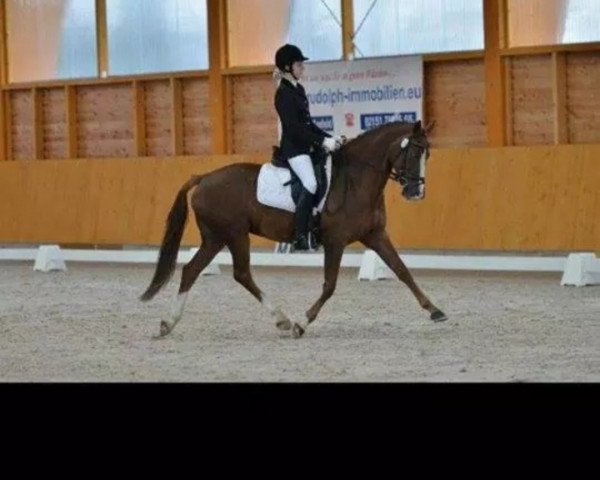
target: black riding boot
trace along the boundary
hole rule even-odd
[[[295,218],[295,231],[293,247],[295,251],[307,251],[314,250],[315,247],[312,243],[309,234],[309,222],[313,207],[314,199],[314,195],[307,190],[303,188],[296,207]]]

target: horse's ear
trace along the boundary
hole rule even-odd
[[[425,133],[428,134],[432,131],[436,124],[436,121],[430,121],[425,128]]]
[[[413,127],[413,134],[416,134],[420,132],[422,127],[421,122],[420,120],[416,122]]]

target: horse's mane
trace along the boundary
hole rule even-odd
[[[365,131],[356,137],[350,140],[338,150],[334,153],[332,158],[334,165],[339,164],[343,165],[349,161],[347,154],[348,148],[354,145],[358,142],[362,142],[363,140],[370,139],[378,135],[386,133],[390,130],[403,126],[413,126],[415,122],[394,121]],[[345,161],[341,159],[345,157]]]
[[[390,122],[380,126],[367,130],[356,137],[347,142],[348,143],[344,146],[348,146],[360,139],[364,139],[369,138],[376,135],[387,132],[387,130],[391,130],[392,128],[396,128],[400,126],[410,125],[414,125],[414,122],[394,121],[396,122]]]

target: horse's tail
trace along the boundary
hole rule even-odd
[[[188,191],[200,183],[203,176],[194,175],[180,189],[172,206],[167,219],[165,231],[154,276],[150,285],[140,298],[143,301],[147,301],[153,298],[168,282],[172,276],[176,266],[177,255],[186,223],[188,214],[187,195]]]

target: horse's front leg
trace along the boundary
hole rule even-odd
[[[304,333],[307,326],[315,320],[321,308],[333,294],[335,290],[341,261],[345,245],[341,244],[328,244],[324,246],[324,275],[325,281],[323,285],[323,290],[321,295],[314,305],[306,312],[307,322],[305,325],[295,323],[293,327],[293,335],[297,338],[301,337]]]
[[[431,321],[439,322],[447,320],[447,316],[433,304],[417,285],[408,269],[400,258],[384,229],[379,229],[371,232],[365,237],[361,241],[364,245],[376,252],[391,270],[395,273],[399,280],[405,283],[415,296],[422,308],[426,309],[430,314]]]

